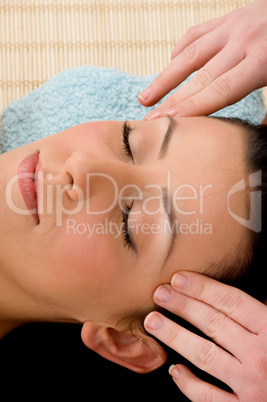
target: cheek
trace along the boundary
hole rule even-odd
[[[76,230],[62,235],[57,247],[57,256],[60,260],[60,265],[64,268],[65,274],[64,276],[69,278],[72,281],[82,287],[93,285],[100,283],[104,284],[108,280],[110,276],[115,275],[113,261],[115,257],[112,254],[109,239],[106,238],[95,233],[91,233],[84,227],[81,225],[76,227]]]
[[[121,122],[107,121],[101,121],[95,122],[85,123],[71,128],[59,134],[58,141],[59,149],[63,147],[65,148],[69,148],[70,152],[78,151],[87,149],[88,151],[101,153],[99,154],[103,156],[103,149],[112,147],[114,144],[110,140],[118,130],[121,125]]]

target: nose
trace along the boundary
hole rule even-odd
[[[80,200],[90,199],[90,202],[97,199],[103,208],[105,204],[111,205],[112,199],[117,201],[122,188],[124,192],[123,196],[127,196],[134,187],[138,186],[139,188],[143,186],[143,175],[140,168],[131,164],[116,159],[100,157],[90,153],[81,151],[77,151],[65,162],[64,169],[64,173],[71,176],[73,185],[71,189],[67,190],[69,197],[75,201]]]

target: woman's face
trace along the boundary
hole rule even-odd
[[[4,154],[0,158],[1,188],[6,190],[1,192],[0,261],[1,268],[21,290],[43,306],[45,311],[51,311],[51,318],[60,321],[79,321],[92,320],[115,326],[118,318],[132,311],[148,309],[152,305],[152,292],[159,284],[170,281],[172,274],[178,270],[206,271],[209,265],[219,263],[234,252],[243,240],[244,228],[229,214],[229,208],[240,216],[246,216],[246,200],[244,192],[238,192],[227,201],[228,192],[236,183],[245,177],[245,148],[243,131],[231,124],[214,119],[202,118],[164,118],[149,122],[138,121],[130,122],[129,126],[117,121],[108,121],[88,123],[77,126]],[[31,190],[35,185],[37,189],[37,215],[29,212],[26,205],[33,207],[35,200]],[[28,175],[26,179],[18,177],[18,172]],[[36,177],[29,177],[34,171]]]

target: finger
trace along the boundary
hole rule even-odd
[[[206,21],[202,23],[189,28],[183,36],[176,44],[172,52],[171,57],[171,61],[188,46],[195,41],[206,34],[215,29],[220,25],[223,23],[226,18],[226,16],[221,16],[221,17]]]
[[[247,57],[232,69],[216,79],[209,85],[201,91],[180,103],[173,105],[170,110],[165,110],[165,113],[173,116],[187,116],[208,115],[215,112],[240,100],[256,89],[261,87],[262,80],[258,73],[257,61],[251,57]],[[254,76],[253,80],[249,79],[249,77]]]
[[[158,312],[151,312],[146,318],[144,322],[145,329],[151,334],[183,356],[196,366],[227,384],[232,388],[236,381],[236,374],[240,375],[241,363],[234,357],[213,343],[189,331],[170,320]]]
[[[209,305],[175,291],[170,285],[161,285],[154,293],[154,301],[160,306],[168,310],[189,322],[199,329],[218,344],[228,351],[242,362],[244,357],[248,354],[255,341],[256,336],[232,320],[224,314],[218,311]],[[240,339],[242,339],[242,344],[240,343]]]
[[[212,36],[206,35],[187,46],[176,58],[172,60],[154,80],[145,91],[138,96],[139,101],[146,106],[150,106],[154,104],[183,81],[192,73],[201,67],[217,53],[220,51],[225,44],[225,40],[220,33],[220,31],[215,31]]]
[[[172,279],[172,285],[174,289],[190,297],[208,304],[217,310],[225,314],[250,331],[255,334],[259,333],[267,324],[267,307],[263,304],[242,291],[231,286],[223,284],[203,275],[191,272],[179,272],[174,275]]]
[[[241,62],[244,57],[242,50],[239,51],[231,46],[226,46],[209,61],[187,82],[179,88],[157,108],[154,110],[166,111],[175,104],[177,104],[193,96],[201,91],[213,82],[217,78],[225,73],[234,67]]]
[[[184,395],[192,401],[202,400],[205,401],[228,402],[236,401],[238,400],[236,396],[231,394],[212,385],[203,381],[197,377],[186,367],[182,365],[174,365],[176,366],[171,366],[169,371],[174,381]]]

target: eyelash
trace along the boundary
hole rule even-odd
[[[134,249],[134,246],[129,233],[128,222],[128,218],[133,205],[133,201],[132,204],[127,206],[126,204],[124,208],[122,211],[122,235],[125,247]],[[126,120],[123,124],[122,131],[122,141],[124,154],[129,158],[133,160],[133,156],[131,150],[129,142],[129,136],[131,131],[131,127],[129,125],[127,121]]]
[[[128,218],[133,205],[134,201],[130,204],[132,205],[125,205],[124,209],[122,211],[122,224],[123,222],[122,229],[122,235],[125,247],[134,249],[134,246],[129,233],[128,222]]]
[[[122,132],[122,140],[124,153],[125,153],[127,157],[131,158],[133,161],[133,157],[129,142],[129,135],[131,131],[132,130],[127,121],[125,121],[123,125]]]

